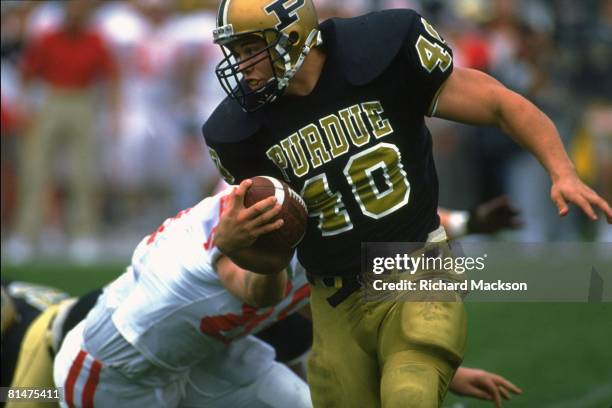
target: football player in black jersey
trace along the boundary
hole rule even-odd
[[[538,158],[552,179],[551,198],[563,217],[568,211],[568,201],[577,205],[592,219],[596,219],[594,205],[612,222],[612,211],[608,203],[580,181],[564,149],[553,122],[531,103],[480,71],[453,67],[452,51],[436,30],[413,10],[387,10],[349,19],[332,19],[319,24],[311,0],[221,0],[213,38],[226,55],[215,71],[227,95],[202,128],[212,158],[228,183],[244,182],[236,192],[240,198],[250,182],[242,180],[262,174],[285,179],[307,202],[310,217],[305,237],[297,251],[312,280],[311,299],[314,324],[314,344],[309,366],[309,381],[315,406],[427,407],[440,405],[450,381],[463,356],[465,340],[465,314],[460,302],[432,303],[362,303],[359,279],[361,241],[445,242],[437,214],[438,184],[432,156],[431,138],[423,117],[434,116],[470,124],[498,126]],[[240,248],[219,236],[218,247],[230,257],[239,256]],[[246,224],[239,210],[235,218],[236,224]],[[234,237],[236,242],[249,243],[247,227],[246,238]]]

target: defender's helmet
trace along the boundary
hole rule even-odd
[[[225,57],[217,66],[215,72],[223,88],[229,96],[237,101],[245,111],[254,111],[274,100],[284,92],[290,80],[301,66],[311,48],[321,43],[321,39],[316,12],[312,0],[221,0],[217,17],[217,27],[213,31],[214,42],[222,47]],[[273,76],[266,83],[252,91],[246,84],[240,66],[246,69],[260,61],[263,52],[272,64]],[[228,47],[232,42],[253,35],[263,38],[266,45],[263,49],[243,61],[238,61]]]

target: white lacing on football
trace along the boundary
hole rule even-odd
[[[293,189],[289,188],[289,192],[290,196],[300,203],[300,204],[304,209],[307,213],[307,207],[302,197],[298,194]]]

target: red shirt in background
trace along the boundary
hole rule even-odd
[[[25,51],[22,66],[22,72],[26,78],[37,77],[53,86],[61,88],[79,89],[86,88],[100,78],[107,78],[116,75],[116,67],[111,55],[102,39],[97,33],[85,31],[77,33],[70,33],[62,30],[48,33],[32,43]]]
[[[8,105],[7,101],[2,97],[0,105],[0,133],[2,137],[7,136],[15,129],[16,119],[15,121],[15,116],[13,112]]]

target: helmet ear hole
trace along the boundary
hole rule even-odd
[[[298,32],[296,31],[292,31],[289,33],[289,37],[288,37],[290,44],[294,45],[299,42],[300,38],[300,36]]]

